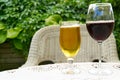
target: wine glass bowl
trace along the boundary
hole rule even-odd
[[[100,43],[107,39],[110,35],[113,29],[114,21],[112,20],[108,20],[110,21],[99,21],[87,22],[87,29],[91,37],[94,39],[99,43]]]
[[[62,51],[66,57],[69,64],[70,64],[69,67],[68,71],[65,72],[69,74],[74,73],[75,73],[74,69],[71,67],[73,63],[74,58],[77,54],[80,48],[81,37],[80,36],[80,29],[79,22],[77,21],[69,21],[65,22],[61,22],[60,31],[60,38],[59,36],[60,47]]]
[[[101,64],[102,60],[102,42],[104,41],[109,37],[113,30],[114,24],[114,16],[111,4],[109,3],[93,3],[95,4],[90,4],[88,10],[86,22],[86,24],[88,32],[92,38],[96,41],[97,41],[97,42],[99,45],[100,50],[98,51],[100,51],[99,54],[100,55],[99,58],[99,62],[97,70],[91,70],[92,75],[93,74],[100,75],[105,74],[103,75],[111,74],[110,70],[108,71],[103,68],[102,68]]]

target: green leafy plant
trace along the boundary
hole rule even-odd
[[[45,20],[47,20],[50,16],[54,17],[54,21],[52,22],[56,22],[57,25],[58,20],[56,16],[59,16],[60,20],[61,18],[60,16],[56,14],[56,15],[49,13],[48,10],[57,3],[59,2],[59,0],[53,1],[55,0],[40,0],[42,1],[36,0],[0,0],[0,44],[5,43],[6,41],[10,43],[14,48],[15,49],[19,51],[19,52],[22,51],[22,54],[26,56],[27,56],[29,49],[30,43],[34,33],[39,29],[50,24],[45,24]]]
[[[115,0],[110,0],[111,4],[112,2],[114,12],[115,20],[115,24],[114,33],[116,40],[117,48],[119,57],[120,59],[120,26],[119,28],[120,24],[120,15],[119,12],[120,8],[119,4],[120,6],[119,0],[113,1]]]

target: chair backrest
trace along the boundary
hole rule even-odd
[[[66,58],[62,52],[61,51],[59,43],[59,33],[60,27],[57,25],[52,25],[54,26],[49,26],[39,29],[34,35],[32,39],[30,48],[28,57],[26,63],[22,66],[28,66],[37,65],[41,62],[46,60],[50,60],[54,62],[55,63],[66,62]],[[85,24],[81,24],[80,26],[81,40],[81,45],[79,53],[78,53],[74,59],[74,62],[90,62],[94,60],[95,59],[99,59],[99,47],[96,41],[91,38],[87,31],[86,26]],[[103,60],[109,62],[119,61],[117,52],[116,47],[115,39],[113,33],[112,33],[109,38],[105,41],[103,42],[102,49],[102,54],[101,52]]]

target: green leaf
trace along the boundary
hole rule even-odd
[[[5,33],[8,33],[4,31],[0,31],[0,44],[4,43],[5,42],[7,38],[7,34]]]
[[[56,15],[52,15],[50,16],[46,19],[45,20],[45,25],[54,25],[59,24],[59,23],[62,19],[60,15],[54,14]]]
[[[23,48],[23,44],[22,46],[21,40],[18,39],[14,39],[13,42],[16,49],[22,50]]]
[[[7,30],[7,38],[8,38],[12,39],[17,37],[20,32],[21,30],[22,32],[22,28],[18,27],[14,27],[16,28],[11,28]]]
[[[0,30],[4,29],[5,27],[5,26],[1,21],[0,23]]]
[[[47,25],[55,25],[59,24],[55,21],[50,21],[45,24]]]

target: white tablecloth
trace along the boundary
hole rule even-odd
[[[74,63],[74,66],[75,68],[80,70],[80,73],[74,74],[65,74],[64,75],[63,70],[66,66],[66,63],[61,63],[57,64],[51,64],[47,65],[35,66],[23,68],[21,68],[13,70],[1,71],[0,74],[0,80],[120,80],[120,68],[117,68],[116,65],[118,65],[119,67],[120,63],[103,63],[103,66],[102,67],[106,68],[111,70],[113,72],[109,75],[102,75],[100,76],[91,74],[87,71],[95,67],[93,67],[93,64],[97,64],[95,63]]]

